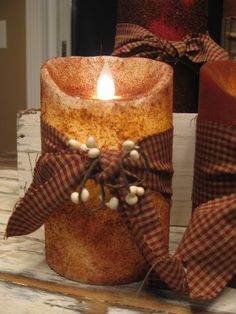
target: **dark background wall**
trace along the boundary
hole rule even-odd
[[[115,33],[116,16],[117,6],[117,0],[96,0],[98,1],[90,0],[72,0],[72,55],[106,55],[111,53],[113,48]]]
[[[208,30],[212,38],[219,44],[221,43],[221,29],[222,25],[223,9],[223,0],[208,0]]]

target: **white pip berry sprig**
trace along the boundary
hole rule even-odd
[[[141,186],[146,179],[146,170],[144,173],[144,178],[140,181],[137,176],[124,168],[124,161],[126,164],[129,158],[134,161],[138,161],[140,159],[143,163],[144,167],[148,170],[149,166],[148,161],[145,154],[139,151],[140,147],[130,140],[126,140],[122,145],[122,149],[123,153],[119,159],[117,166],[119,170],[113,177],[103,182],[96,182],[96,183],[100,185],[100,190],[99,197],[102,203],[97,208],[89,209],[91,211],[97,210],[106,206],[114,210],[118,208],[119,204],[118,191],[122,189],[126,189],[126,195],[124,199],[127,204],[131,206],[137,204],[139,200],[139,197],[143,196],[145,192],[144,188]],[[71,195],[71,201],[76,204],[80,204],[80,206],[83,210],[84,204],[90,199],[90,194],[88,190],[85,186],[88,179],[93,179],[96,181],[96,173],[98,173],[99,165],[99,157],[101,152],[96,142],[91,135],[87,140],[85,144],[83,144],[73,139],[69,140],[68,144],[71,148],[82,151],[85,154],[91,159],[93,159],[86,173],[79,186],[79,192],[73,192]],[[104,187],[106,186],[110,189],[112,194],[117,196],[112,196],[108,202],[105,202],[105,192]]]
[[[87,153],[89,158],[93,159],[97,158],[100,154],[100,150],[97,145],[93,137],[91,136],[87,139],[86,143],[80,143],[79,141],[72,139],[71,138],[68,142],[68,145],[72,148],[77,150],[81,150],[82,152]]]
[[[137,186],[133,185],[129,187],[129,192],[125,198],[126,203],[130,204],[128,205],[133,205],[137,204],[138,200],[138,196],[143,196],[145,192],[144,188],[140,186]]]
[[[127,154],[129,154],[131,159],[136,160],[138,160],[140,158],[140,154],[139,154],[138,150],[140,147],[136,145],[133,141],[129,140],[125,140],[127,141],[123,142],[123,145],[122,145],[124,153]]]

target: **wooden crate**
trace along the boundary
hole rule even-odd
[[[188,224],[191,214],[191,199],[193,176],[193,170],[195,143],[195,138],[196,114],[184,114],[179,113],[174,115],[174,134],[173,157],[174,170],[173,185],[173,204],[171,212],[171,226],[185,226]],[[17,119],[17,140],[18,162],[18,169],[20,196],[23,196],[25,191],[31,182],[34,165],[41,152],[40,125],[40,111],[38,110],[19,111]]]

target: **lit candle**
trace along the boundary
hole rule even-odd
[[[43,66],[41,74],[41,99],[42,121],[49,124],[68,137],[82,143],[86,143],[91,136],[100,150],[120,150],[124,142],[128,140],[136,142],[149,135],[162,132],[172,127],[172,68],[164,63],[142,58],[88,57],[69,57],[51,59]],[[120,203],[106,191],[108,195],[107,206],[89,215],[81,211],[78,204],[73,204],[70,199],[56,212],[52,215],[45,225],[46,256],[49,266],[63,276],[79,281],[96,284],[120,284],[140,280],[147,271],[145,262],[142,255],[138,249],[128,228],[116,210]],[[168,242],[169,209],[170,205],[159,192],[153,192],[157,213],[160,217],[165,232],[166,242]],[[93,181],[89,179],[88,186],[89,194],[88,207],[94,208],[98,199],[98,189]],[[137,189],[137,193],[129,202],[143,194],[143,190]],[[77,194],[73,194],[72,199],[77,203]],[[108,72],[111,79],[111,72],[114,79],[106,80]],[[115,89],[111,84],[112,80],[115,85]],[[115,90],[119,98],[115,98]]]
[[[115,95],[115,83],[109,66],[107,62],[105,62],[101,72],[98,79],[97,86],[97,95],[93,97],[93,99],[108,100],[116,99],[120,99],[121,97]]]
[[[113,98],[115,95],[115,87],[113,78],[108,64],[106,63],[105,63],[99,77],[97,85],[97,98],[102,100],[106,100],[113,99]]]

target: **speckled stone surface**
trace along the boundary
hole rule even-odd
[[[151,60],[138,58],[90,57],[69,57],[51,59],[42,67],[41,76],[41,99],[42,119],[68,136],[84,143],[89,136],[93,136],[100,147],[104,149],[119,149],[124,140],[129,139],[136,141],[150,134],[158,133],[172,127],[172,90],[173,70],[169,65]],[[49,266],[60,274],[68,278],[93,284],[116,284],[132,282],[141,279],[147,270],[147,266],[133,239],[129,230],[117,212],[106,208],[89,215],[80,211],[79,206],[67,201],[49,220],[46,224],[46,255]],[[105,61],[108,63],[114,78],[117,95],[123,97],[118,100],[101,101],[101,100],[91,98],[96,95],[96,83]],[[158,192],[153,192],[157,213],[159,215],[165,231],[166,244],[168,242],[169,214],[169,205]],[[96,187],[91,186],[91,202],[95,202],[97,192]]]

